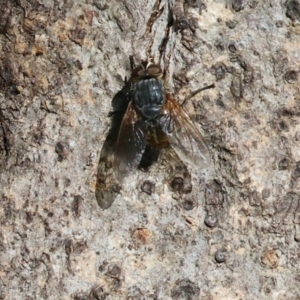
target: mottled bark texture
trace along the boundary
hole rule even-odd
[[[299,97],[300,17],[300,1],[206,0],[202,1],[132,0],[117,1],[99,0],[76,1],[38,0],[0,0],[0,183],[1,187],[0,218],[1,225],[0,240],[0,299],[300,299],[300,101]],[[215,172],[212,176],[200,178],[197,166],[185,166],[178,162],[172,150],[162,152],[157,161],[148,171],[138,170],[125,180],[111,207],[103,211],[97,204],[95,196],[96,177],[101,149],[110,129],[111,102],[124,86],[125,78],[130,76],[130,55],[137,62],[151,58],[162,66],[166,74],[166,86],[188,113],[206,138],[213,159],[212,168]],[[215,88],[196,93],[201,88],[214,83]]]

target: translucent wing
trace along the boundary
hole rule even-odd
[[[119,183],[116,179],[114,175],[112,166],[113,164],[113,153],[114,145],[113,141],[107,139],[102,148],[99,161],[98,168],[96,185],[95,194],[98,205],[103,209],[108,209],[112,204],[119,193],[121,189],[121,187]]]
[[[187,115],[176,101],[172,98],[170,94],[166,94],[166,102],[163,109],[162,114],[158,121],[161,125],[162,129],[168,137],[170,143],[173,148],[179,157],[185,162],[189,162],[195,164],[199,168],[207,167],[210,163],[210,158],[209,151],[203,138],[201,134],[197,128],[192,122]]]
[[[98,205],[103,209],[108,209],[112,204],[118,195],[121,189],[121,186],[118,180],[116,179],[113,168],[114,160],[114,154],[121,125],[124,115],[127,109],[128,104],[128,85],[125,85],[122,90],[115,95],[112,102],[113,113],[110,114],[111,122],[111,126],[108,134],[101,150],[98,166],[97,178],[95,190],[95,194]]]
[[[125,176],[129,174],[131,170],[133,170],[137,168],[141,160],[146,147],[145,133],[145,129],[142,121],[131,101],[122,120],[121,127],[119,133],[115,152],[114,163],[114,170],[117,178],[121,182]]]

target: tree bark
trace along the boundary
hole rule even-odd
[[[277,1],[197,1],[182,0],[118,1],[95,0],[81,1],[51,1],[0,0],[0,175],[1,193],[0,216],[1,228],[0,299],[299,299],[300,221],[300,108],[299,104],[300,4],[299,0]],[[116,192],[111,206],[105,210],[98,206],[95,195],[97,171],[100,153],[111,126],[112,101],[124,87],[131,71],[129,56],[137,63],[151,59],[164,69],[166,86],[206,138],[212,159],[210,177],[200,178],[201,171],[197,166],[182,164],[170,149],[165,149],[148,171],[136,170]],[[199,90],[212,84],[216,87],[200,92]]]

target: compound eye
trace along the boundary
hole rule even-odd
[[[137,70],[137,75],[138,77],[142,77],[145,76],[145,69],[143,68],[139,68],[141,69]]]
[[[162,70],[160,66],[158,65],[150,65],[148,68],[148,74],[151,75],[157,75],[162,74]]]
[[[143,66],[141,66],[137,67],[137,68],[133,70],[132,75],[133,78],[137,78],[144,77],[145,75],[145,70]]]

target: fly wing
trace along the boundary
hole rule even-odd
[[[114,154],[116,147],[118,136],[123,118],[128,106],[129,102],[127,95],[128,93],[128,85],[125,85],[122,90],[115,95],[112,102],[113,113],[110,113],[111,122],[111,126],[105,141],[101,150],[98,166],[97,179],[95,189],[95,194],[98,205],[103,209],[108,209],[112,205],[114,201],[117,197],[121,189],[121,185],[115,176],[113,167],[114,161]]]
[[[120,182],[133,170],[137,168],[141,160],[146,147],[146,141],[145,136],[146,134],[143,122],[137,112],[132,102],[130,102],[122,121],[121,126],[118,137],[114,158],[114,170],[117,178]]]
[[[121,187],[119,183],[116,179],[114,175],[112,165],[113,167],[113,151],[115,144],[111,140],[107,139],[105,142],[101,151],[100,158],[98,166],[97,178],[95,190],[95,194],[98,205],[103,209],[107,209],[111,206],[115,199],[118,195],[121,189]]]
[[[194,164],[198,168],[202,168],[207,167],[210,163],[210,157],[208,148],[206,145],[205,141],[200,132],[180,106],[171,96],[170,94],[166,94],[166,102],[162,110],[162,114],[158,120],[160,124],[162,129],[168,137],[170,143],[173,148],[179,157],[185,162],[189,162]]]

